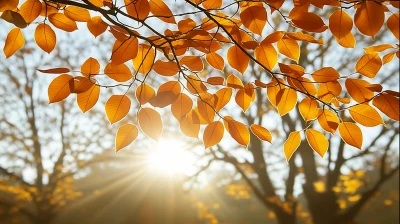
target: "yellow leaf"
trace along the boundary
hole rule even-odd
[[[149,7],[150,5],[150,11],[154,16],[163,21],[167,23],[170,23],[175,24],[176,22],[171,10],[168,7],[162,0],[150,0]]]
[[[54,13],[50,15],[49,14],[48,18],[51,23],[56,27],[67,32],[72,32],[78,29],[76,22],[70,19],[63,14],[61,13]]]
[[[222,122],[218,121],[214,121],[208,125],[207,126],[204,131],[203,135],[203,139],[204,145],[206,149],[213,146],[217,144],[222,140],[224,133],[224,128]]]
[[[378,53],[375,53],[369,54],[368,53],[364,55],[357,61],[356,66],[356,72],[357,72],[369,78],[374,78],[382,66],[382,61]]]
[[[253,101],[252,100],[252,95],[249,95],[247,94],[245,89],[240,89],[236,94],[235,99],[236,103],[242,108],[243,112],[246,112],[249,107]]]
[[[202,100],[198,98],[197,104],[198,108],[199,115],[204,119],[207,124],[211,123],[214,121],[215,113],[212,103],[210,106],[210,102],[205,99]]]
[[[118,65],[110,63],[108,64],[107,64],[104,70],[104,73],[109,77],[114,80],[118,82],[125,82],[133,78],[132,74],[130,70],[125,64],[120,64]]]
[[[198,134],[200,130],[200,122],[196,123],[192,122],[188,117],[185,117],[180,120],[180,128],[181,130],[185,135],[189,137],[198,138]],[[197,116],[196,112],[195,115],[193,116]],[[198,116],[197,119],[199,119]]]
[[[233,46],[228,49],[227,56],[228,63],[230,66],[238,71],[243,74],[246,70],[248,66],[250,60],[246,53],[245,53],[237,46]]]
[[[379,125],[384,123],[383,119],[381,117],[377,111],[372,107],[367,104],[360,104],[355,106],[354,106],[349,109],[349,112],[352,118],[358,123],[367,127],[371,127]]]
[[[191,98],[185,94],[183,93],[181,93],[177,99],[171,106],[171,111],[173,115],[178,121],[180,120],[191,111],[193,106],[193,102]]]
[[[13,10],[17,8],[18,6],[19,0],[4,0],[0,2],[0,12],[3,12],[7,10]]]
[[[137,56],[131,61],[133,61],[133,65],[136,71],[142,74],[146,74],[152,69],[154,62],[155,57],[155,53],[154,49],[150,46],[145,44],[140,44],[138,50]],[[158,68],[154,68],[157,73],[160,72],[160,68],[156,67]],[[162,62],[163,61],[158,62],[157,60],[158,63]],[[156,65],[159,66],[158,64]]]
[[[333,112],[329,110],[325,109],[319,109],[318,117],[318,121],[321,127],[326,131],[332,133],[330,134],[334,134],[338,126],[339,120],[336,114]]]
[[[92,17],[90,21],[87,22],[87,26],[89,31],[96,37],[103,33],[107,30],[108,26],[108,24],[103,21],[100,16],[94,16],[96,17]]]
[[[334,12],[333,12],[329,19],[329,27],[332,33],[337,39],[341,39],[343,38],[351,32],[353,26],[353,22],[351,17],[343,10],[338,10]]]
[[[118,128],[115,139],[115,149],[117,153],[118,151],[132,143],[137,137],[138,135],[138,129],[135,125],[131,124],[125,124],[121,126]]]
[[[117,122],[126,116],[130,109],[131,103],[130,99],[125,95],[112,95],[108,100],[105,105],[105,109],[107,117],[111,124]]]
[[[25,42],[23,34],[20,28],[13,28],[8,34],[6,38],[5,43],[3,50],[5,56],[6,56],[7,59],[24,46]]]
[[[252,32],[256,34],[261,35],[267,20],[267,14],[266,10],[261,3],[260,5],[256,5],[248,7],[246,7],[241,11],[240,16],[242,22],[244,26],[250,30]]]
[[[183,33],[187,33],[194,29],[196,26],[196,22],[189,18],[185,18],[187,19],[184,19],[178,22],[178,27],[179,31]]]
[[[64,9],[64,14],[70,19],[74,21],[83,22],[89,22],[91,19],[90,14],[88,10],[77,6],[69,6]]]
[[[382,112],[390,118],[397,121],[400,121],[400,115],[399,110],[400,106],[399,102],[399,98],[393,96],[389,94],[383,93],[374,98],[372,102],[375,107],[376,107]]]
[[[138,116],[139,124],[141,129],[146,135],[155,140],[158,141],[159,138],[162,132],[163,126],[163,125],[160,114],[156,111],[154,109],[148,108],[143,108],[139,111]]]
[[[384,9],[381,3],[376,2],[372,1],[366,1],[361,3],[360,2],[360,6],[357,10],[354,17],[354,21],[356,26],[360,32],[368,36],[374,37],[378,32],[381,28],[384,22],[385,17],[384,13]]]
[[[235,89],[239,88],[239,89],[244,87],[243,83],[242,82],[238,77],[233,74],[230,74],[227,78],[227,85],[228,87],[237,88]]]
[[[337,37],[336,40],[342,47],[347,48],[354,48],[356,44],[356,40],[353,34],[351,32],[349,33],[343,37],[339,39]]]
[[[344,122],[339,124],[339,131],[340,135],[344,141],[345,142],[348,144],[353,146],[359,149],[361,149],[363,140],[363,136],[360,128],[355,124],[351,122]]]
[[[318,109],[318,103],[316,100],[308,98],[305,98],[300,102],[298,107],[299,107],[300,114],[301,114],[305,121],[313,120],[313,119],[317,118],[319,110]]]
[[[287,38],[281,38],[277,43],[278,51],[282,54],[295,61],[298,62],[300,55],[300,48],[296,40],[291,39]]]
[[[393,47],[393,45],[389,44],[378,44],[380,45],[371,46],[364,48],[364,51],[368,54],[372,54],[378,52],[382,52],[388,49],[394,48]]]
[[[34,21],[40,14],[42,9],[42,5],[40,1],[38,0],[26,0],[21,6],[19,12],[20,14],[28,24]]]
[[[100,70],[100,65],[98,61],[94,58],[90,57],[83,63],[81,67],[81,71],[82,75],[86,76],[87,77],[91,77],[98,74]]]
[[[289,161],[293,154],[297,149],[299,146],[301,142],[301,139],[300,132],[296,131],[290,133],[288,139],[285,141],[284,146],[284,153],[287,161]]]
[[[77,103],[82,112],[84,113],[89,110],[97,103],[100,93],[100,87],[97,85],[92,85],[92,87],[88,90],[82,93],[77,94]]]
[[[384,65],[385,64],[386,64],[392,61],[396,53],[397,52],[392,52],[387,54],[383,57],[382,61]]]
[[[60,101],[66,98],[70,95],[71,92],[70,87],[70,81],[73,81],[73,77],[70,75],[66,74],[62,74],[53,80],[50,84],[48,88],[48,93],[49,103],[59,102]]]
[[[272,136],[270,132],[270,131],[265,128],[261,126],[256,124],[252,124],[250,127],[251,130],[253,134],[259,138],[260,140],[267,141],[271,143],[272,141]]]
[[[202,1],[201,1],[204,8],[208,10],[215,9],[217,9],[221,7],[222,5],[222,0],[204,0]],[[197,4],[199,4],[198,2]]]
[[[312,149],[316,152],[323,158],[328,149],[329,143],[326,137],[320,132],[313,129],[308,129],[306,132],[306,137],[308,142]]]
[[[50,53],[54,48],[56,44],[56,36],[54,32],[50,26],[46,24],[39,24],[36,28],[35,30],[34,37],[37,44],[42,50],[48,53]]]
[[[260,43],[260,45],[255,49],[254,53],[255,57],[257,60],[259,62],[269,70],[271,71],[275,66],[278,60],[278,55],[275,49],[271,43],[265,41],[265,40]]]
[[[140,104],[144,104],[150,101],[155,95],[155,90],[149,85],[145,83],[142,83],[142,84],[138,86],[135,92],[136,96],[137,99]]]
[[[233,120],[228,120],[228,131],[233,139],[235,139],[239,144],[244,146],[247,148],[248,145],[250,141],[250,133],[248,129],[245,125],[240,122]]]
[[[282,116],[290,112],[295,106],[297,102],[297,91],[294,90],[290,88],[286,88],[282,90],[279,91],[282,91],[281,96],[278,98],[281,100],[277,100],[277,108],[280,115],[281,116]]]

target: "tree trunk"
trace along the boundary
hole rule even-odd
[[[340,217],[339,212],[339,207],[337,203],[337,197],[335,192],[331,191],[321,192],[317,192],[313,189],[308,189],[304,186],[304,192],[307,199],[308,207],[311,214],[312,218],[314,224],[344,224]]]

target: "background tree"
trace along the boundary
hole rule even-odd
[[[83,177],[90,172],[90,164],[112,158],[104,150],[112,146],[113,138],[108,127],[95,108],[88,117],[76,116],[81,113],[71,105],[75,104],[72,99],[65,101],[58,105],[49,106],[47,98],[41,91],[49,82],[49,77],[39,76],[35,68],[41,66],[57,63],[74,67],[73,59],[70,54],[65,54],[60,51],[61,46],[55,49],[54,57],[48,57],[36,51],[28,43],[11,61],[1,60],[0,67],[0,85],[1,96],[0,125],[1,129],[0,140],[0,205],[3,212],[0,216],[9,222],[18,217],[25,217],[32,223],[50,223],[56,215],[72,201],[82,196],[82,192],[75,188],[76,175]],[[67,39],[64,44],[68,45]]]

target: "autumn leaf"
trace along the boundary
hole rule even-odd
[[[137,99],[140,104],[144,104],[150,101],[155,95],[155,90],[149,85],[145,83],[142,83],[142,84],[138,86],[135,92],[136,96]]]
[[[62,74],[53,80],[50,84],[48,88],[48,93],[49,103],[59,102],[60,101],[66,98],[70,95],[71,91],[70,88],[70,84],[69,84],[72,79],[73,82],[73,77],[70,75],[66,74]]]
[[[236,46],[233,46],[229,48],[227,54],[228,63],[230,66],[238,71],[243,74],[246,70],[248,66],[250,60],[248,56],[240,48]]]
[[[260,125],[254,124],[253,123],[250,127],[251,130],[253,134],[259,138],[260,140],[267,141],[271,143],[272,143],[272,136],[269,130],[268,130]]]
[[[157,141],[162,133],[163,125],[160,114],[156,111],[154,109],[148,108],[142,108],[139,112],[138,114],[138,118],[140,127],[143,132],[144,133],[151,138]]]
[[[107,117],[111,124],[115,123],[119,121],[126,116],[130,109],[131,103],[130,99],[125,95],[112,95],[108,100],[105,105],[105,109]]]
[[[13,28],[8,34],[6,38],[3,50],[4,54],[6,57],[7,58],[11,57],[12,55],[24,46],[25,42],[23,34],[21,29],[19,28]]]
[[[290,133],[288,139],[285,141],[284,146],[284,153],[287,161],[289,161],[292,156],[299,146],[301,142],[301,139],[300,132],[295,131]]]
[[[82,112],[84,113],[92,108],[98,101],[98,100],[100,93],[100,87],[97,85],[93,85],[90,89],[82,93],[77,94],[77,103]]]
[[[242,123],[234,120],[230,120],[229,122],[228,120],[228,131],[233,139],[235,139],[239,144],[244,146],[247,148],[248,145],[250,141],[250,133],[247,127]]]
[[[206,149],[211,147],[217,144],[222,140],[224,133],[224,128],[222,122],[218,121],[214,121],[208,125],[207,126],[204,131],[203,138],[204,146]]]
[[[118,128],[115,139],[115,148],[116,152],[124,148],[130,144],[137,138],[138,134],[138,129],[135,125],[131,124],[125,124],[121,126]]]
[[[353,146],[359,149],[361,149],[363,140],[363,136],[361,130],[356,124],[349,122],[344,122],[339,124],[339,131],[340,135],[344,141],[348,144]]]
[[[295,40],[287,38],[281,38],[277,43],[278,51],[282,54],[295,61],[298,62],[300,55],[300,48],[298,44]]]
[[[306,137],[308,142],[312,149],[316,152],[323,158],[328,149],[329,143],[326,137],[320,132],[313,129],[307,129],[306,133]]]
[[[56,36],[54,32],[50,26],[46,24],[39,24],[36,28],[35,30],[34,37],[37,44],[42,50],[48,53],[49,53],[55,48],[56,42]]]
[[[352,107],[349,110],[351,117],[358,123],[367,127],[371,127],[379,125],[384,123],[383,119],[381,117],[377,111],[372,107],[367,104],[360,104]]]
[[[361,3],[359,8],[357,9],[354,17],[354,21],[356,26],[360,32],[364,34],[369,36],[374,37],[376,34],[381,28],[384,22],[385,17],[384,13],[384,9],[381,3],[376,2],[372,1],[366,1]]]
[[[304,98],[299,104],[299,111],[301,115],[305,121],[313,120],[313,119],[317,118],[319,110],[318,109],[318,103],[316,100],[308,98]]]

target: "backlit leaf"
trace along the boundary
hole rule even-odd
[[[250,58],[237,46],[233,46],[228,49],[227,56],[228,63],[230,66],[238,71],[243,74],[246,70],[248,66]]]
[[[171,104],[171,111],[173,115],[178,121],[180,120],[191,111],[193,106],[193,102],[191,98],[185,94],[183,93],[181,93],[175,102]]]
[[[318,121],[321,127],[326,131],[332,133],[330,134],[334,134],[337,128],[338,128],[339,120],[336,114],[333,112],[329,110],[325,109],[319,109],[318,117]]]
[[[48,88],[48,93],[49,103],[59,102],[60,101],[66,98],[70,95],[71,92],[69,82],[74,78],[70,75],[66,74],[62,74],[53,80],[50,84]]]
[[[351,32],[353,25],[353,21],[351,17],[343,10],[338,10],[334,12],[333,12],[329,19],[329,27],[332,33],[337,39],[341,39],[345,37],[347,34]]]
[[[108,26],[108,24],[104,22],[100,16],[94,16],[96,17],[92,17],[90,21],[87,22],[87,26],[89,31],[93,34],[94,37],[96,37],[103,33],[107,30]]]
[[[119,121],[126,116],[130,109],[131,103],[130,98],[125,95],[112,95],[108,100],[105,105],[105,108],[107,117],[111,124],[112,124]]]
[[[175,24],[176,22],[171,10],[168,7],[162,0],[150,0],[149,6],[150,8],[150,12],[159,19],[167,23],[170,23]]]
[[[339,78],[340,76],[339,74],[334,68],[330,67],[325,67],[318,70],[313,73],[312,74],[313,79],[317,82],[326,82],[335,80]]]
[[[224,128],[222,122],[218,121],[214,121],[208,125],[207,126],[204,131],[203,136],[203,140],[205,148],[208,148],[213,146],[217,144],[222,140],[224,133]]]
[[[346,78],[345,84],[348,94],[356,101],[359,103],[362,103],[369,100],[370,99],[374,96],[374,93],[366,87],[370,85],[367,81],[359,79],[354,79],[348,78],[347,80]]]
[[[230,120],[229,122],[228,120],[228,131],[233,139],[235,139],[239,144],[244,146],[247,148],[248,145],[250,141],[250,133],[247,127],[242,123],[234,120]]]
[[[387,20],[387,26],[389,29],[398,40],[399,38],[400,33],[399,30],[399,26],[400,26],[399,22],[400,18],[399,13],[393,13]]]
[[[126,9],[129,15],[136,19],[143,20],[147,18],[150,12],[150,5],[148,1],[149,0],[124,0],[125,6],[126,4]]]
[[[385,124],[378,112],[372,107],[367,104],[358,104],[360,105],[352,106],[349,110],[350,114],[353,119],[354,120],[358,123],[367,127],[371,127],[376,126],[381,124]]]
[[[307,129],[306,133],[306,137],[308,142],[312,149],[316,152],[323,158],[328,149],[329,143],[326,137],[320,132],[313,129]]]
[[[361,130],[355,123],[349,122],[344,122],[339,124],[339,131],[341,138],[342,136],[343,141],[350,145],[351,145],[359,149],[361,149],[363,140],[363,136]]]
[[[366,1],[361,3],[360,2],[360,6],[357,10],[354,17],[354,21],[356,26],[360,32],[366,35],[373,37],[376,35],[381,28],[384,22],[385,17],[384,13],[384,9],[381,3],[376,2],[372,1]]]
[[[240,17],[242,22],[244,26],[254,33],[260,35],[262,34],[262,32],[267,20],[267,13],[265,9],[261,3],[260,5],[256,5],[248,7],[247,7],[240,13]]]
[[[138,118],[140,127],[143,132],[144,133],[151,138],[157,141],[162,133],[163,125],[160,114],[156,111],[154,109],[148,108],[142,108],[139,112],[138,114]]]
[[[298,62],[300,55],[300,48],[296,40],[291,39],[287,38],[283,38],[277,42],[278,51],[282,54],[295,61]]]
[[[317,118],[319,110],[318,109],[318,103],[316,100],[308,98],[305,98],[300,102],[298,107],[299,107],[300,114],[301,114],[305,121],[313,120],[313,119]]]
[[[115,149],[117,153],[118,151],[132,143],[137,137],[138,135],[138,129],[135,125],[131,124],[125,124],[121,126],[120,126],[116,134],[115,141]]]
[[[19,28],[13,28],[8,34],[6,38],[3,50],[5,56],[6,56],[7,59],[24,46],[25,42],[25,40],[21,29]]]
[[[72,32],[78,29],[76,22],[70,19],[63,14],[61,13],[55,13],[48,16],[49,21],[56,27],[67,32]]]
[[[288,88],[286,88],[280,91],[282,91],[281,95],[282,94],[277,102],[277,108],[280,115],[281,116],[282,116],[290,112],[295,106],[297,102],[297,93],[295,90]]]
[[[90,89],[82,93],[77,94],[77,103],[82,112],[84,113],[89,110],[97,103],[100,93],[100,87],[97,85],[93,85]]]
[[[390,118],[394,120],[399,121],[400,119],[400,112],[399,114],[400,103],[399,98],[391,95],[389,94],[383,93],[373,99],[372,104],[376,107],[382,112]]]
[[[296,131],[290,133],[288,139],[285,141],[284,146],[284,153],[287,161],[289,161],[292,156],[299,146],[301,142],[301,139],[300,132]]]
[[[77,6],[69,6],[64,9],[64,14],[70,19],[74,21],[81,22],[89,22],[91,19],[90,14],[88,10]]]
[[[230,88],[223,88],[219,90],[214,94],[218,97],[218,101],[215,107],[215,109],[218,113],[222,108],[224,108],[226,104],[230,101],[232,94],[232,89]]]
[[[42,5],[40,1],[38,0],[26,0],[21,6],[19,12],[22,17],[23,17],[26,23],[32,23],[40,14],[42,9]]]
[[[136,57],[138,52],[138,42],[137,38],[133,37],[129,37],[128,39],[122,40],[116,40],[113,46],[111,60],[113,64],[121,64]]]
[[[100,65],[98,61],[94,58],[90,57],[83,63],[80,70],[81,70],[82,75],[89,77],[93,76],[98,74],[100,70]]]
[[[150,101],[155,95],[155,90],[149,85],[145,83],[142,83],[142,84],[138,86],[135,92],[136,97],[138,101],[140,104],[144,104]]]
[[[356,66],[356,72],[357,72],[369,78],[374,78],[382,66],[382,61],[379,55],[380,54],[375,53],[369,54],[368,53],[364,55],[357,61]]]
[[[269,130],[268,130],[260,125],[254,124],[253,123],[250,127],[251,130],[253,134],[259,138],[260,140],[267,141],[271,143],[272,141],[272,136]]]
[[[125,64],[120,64],[118,65],[110,63],[108,64],[107,64],[104,70],[104,73],[109,77],[114,80],[118,82],[125,82],[133,78],[132,74],[130,70]]]
[[[255,49],[254,53],[257,60],[259,62],[268,69],[271,70],[274,68],[278,60],[278,55],[275,49],[272,44],[265,41],[265,40],[260,43],[260,45]]]
[[[153,68],[153,70],[160,75],[165,76],[171,76],[175,75],[179,72],[179,68],[175,62],[167,61],[169,62],[164,62],[160,60],[158,60],[154,63]]]
[[[142,74],[146,74],[152,69],[154,62],[155,56],[155,52],[153,48],[152,49],[150,45],[140,44],[138,50],[137,56],[131,61],[133,61],[133,65],[136,71]],[[157,61],[157,66],[160,66],[160,62]],[[155,68],[156,69],[160,72],[160,67]],[[158,73],[156,70],[155,71]]]
[[[206,54],[206,60],[208,63],[210,65],[216,69],[221,70],[221,72],[224,68],[225,63],[224,60],[219,54],[211,52],[211,53]]]
[[[50,26],[46,24],[39,24],[36,28],[35,30],[34,37],[37,44],[42,50],[48,53],[49,53],[55,48],[56,42],[56,36],[54,32]]]

